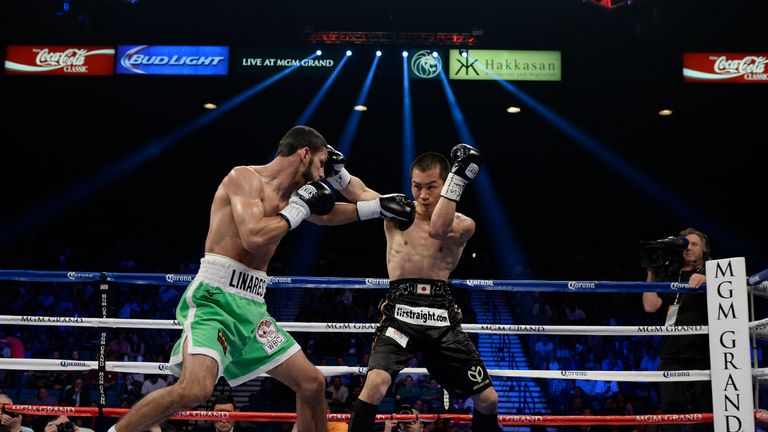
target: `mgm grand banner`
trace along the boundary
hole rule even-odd
[[[455,80],[493,80],[498,79],[512,81],[561,81],[561,51],[534,51],[459,49],[451,49],[449,56],[449,78]]]
[[[231,71],[232,75],[249,76],[270,76],[280,72],[290,67],[297,67],[290,75],[310,77],[328,77],[345,56],[345,50],[324,48],[321,55],[315,55],[315,49],[285,49],[263,48],[243,48],[233,47],[231,51],[232,65]]]

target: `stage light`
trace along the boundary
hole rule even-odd
[[[513,106],[511,106],[506,109],[506,111],[509,113],[517,113],[521,112],[521,109],[519,107]]]
[[[432,54],[433,57],[438,57],[438,53],[435,51],[433,51]]]
[[[663,109],[658,112],[658,115],[663,116],[669,116],[673,114],[673,111],[669,109]]]
[[[382,54],[383,53],[379,50],[377,50],[375,54],[376,54],[377,57],[380,57]]]
[[[322,55],[322,51],[321,50],[317,50],[316,53],[317,57],[318,56]]]
[[[403,51],[402,54],[403,57],[407,57],[408,55],[408,51]]]
[[[217,105],[209,102],[210,103],[206,103],[202,106],[206,109],[212,110],[217,108]]]
[[[364,105],[357,105],[352,108],[356,111],[362,112],[367,110],[367,107]]]
[[[352,51],[351,50],[347,50],[346,52],[346,56],[350,56],[352,55]]]

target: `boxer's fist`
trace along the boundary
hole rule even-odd
[[[307,217],[311,214],[320,215],[326,215],[331,212],[335,204],[335,200],[332,192],[327,186],[320,182],[313,181],[306,184],[293,193],[287,206],[280,211],[279,215],[283,217],[288,223],[291,229],[295,228]]]
[[[358,215],[360,220],[364,220],[381,217],[395,220],[400,230],[407,230],[412,224],[416,216],[415,204],[403,194],[390,194],[381,196],[377,199],[357,202]]]
[[[351,177],[345,168],[346,159],[342,153],[336,150],[331,146],[327,144],[328,158],[324,166],[324,174],[327,181],[337,190],[342,190],[346,188],[350,181]]]
[[[441,195],[446,198],[455,201],[459,201],[464,189],[467,184],[476,178],[479,174],[481,160],[481,156],[478,150],[466,144],[457,144],[451,151],[451,157],[452,165],[451,170],[446,179]]]

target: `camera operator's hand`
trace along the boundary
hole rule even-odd
[[[647,275],[646,282],[655,282],[656,278],[656,267],[648,267],[646,268],[647,272]]]
[[[698,273],[694,273],[690,278],[688,282],[691,288],[699,288],[704,284],[706,284],[706,276]]]

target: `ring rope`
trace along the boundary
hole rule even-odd
[[[524,415],[498,415],[498,423],[506,425],[534,425],[555,426],[578,425],[632,425],[712,423],[713,413],[691,413],[689,414],[672,414],[589,416]],[[179,420],[216,420],[270,422],[295,422],[297,418],[296,413],[238,412],[208,411],[188,411],[177,411],[170,419]],[[62,407],[9,404],[2,407],[6,410],[22,414],[37,415],[63,414],[69,416],[94,416],[97,412],[97,407]],[[389,420],[407,421],[420,420],[432,421],[442,419],[448,419],[453,422],[472,423],[472,416],[465,414],[430,414],[408,415],[393,414],[391,415],[377,415],[374,419],[378,422]],[[130,410],[126,408],[103,408],[104,415],[110,417],[120,417]],[[328,421],[348,421],[351,414],[328,414]],[[760,420],[757,415],[763,413],[756,412],[755,416]]]
[[[506,324],[462,324],[462,330],[470,333],[493,334],[539,334],[608,336],[669,335],[683,335],[708,334],[708,327],[704,325],[686,326],[565,326]],[[132,328],[155,329],[181,329],[181,325],[175,320],[142,319],[100,318],[66,317],[27,316],[0,315],[0,324],[54,326]],[[301,322],[278,322],[286,331],[299,332],[330,332],[371,333],[378,327],[378,323],[323,323]]]
[[[626,282],[604,281],[563,281],[517,280],[463,279],[452,279],[448,282],[454,288],[460,288],[518,292],[540,291],[545,292],[613,292],[630,293],[651,291],[660,292],[677,292],[681,290],[697,290],[682,282],[648,282],[630,281]],[[193,280],[195,275],[189,274],[116,273],[112,272],[48,271],[13,270],[0,270],[0,280],[38,282],[68,282],[73,283],[96,282],[109,282],[144,285],[169,285],[186,286]],[[271,276],[269,282],[270,286],[276,288],[332,288],[385,289],[389,288],[389,280],[385,278],[352,278],[289,276]],[[750,278],[756,281],[755,285],[764,281],[763,273],[768,274],[768,269]]]
[[[521,378],[537,378],[583,380],[637,382],[703,381],[708,381],[711,373],[707,370],[646,371],[603,371],[581,370],[512,370],[490,369],[488,375]],[[0,368],[16,370],[68,370],[85,371],[97,368],[98,361],[82,361],[47,359],[28,359],[0,358]],[[170,374],[167,363],[147,362],[115,362],[106,362],[106,371],[129,373],[158,374]],[[356,375],[365,375],[368,367],[356,366],[316,366],[325,376],[331,376],[351,374]],[[426,368],[405,368],[400,372],[405,374],[424,375],[429,374]]]

